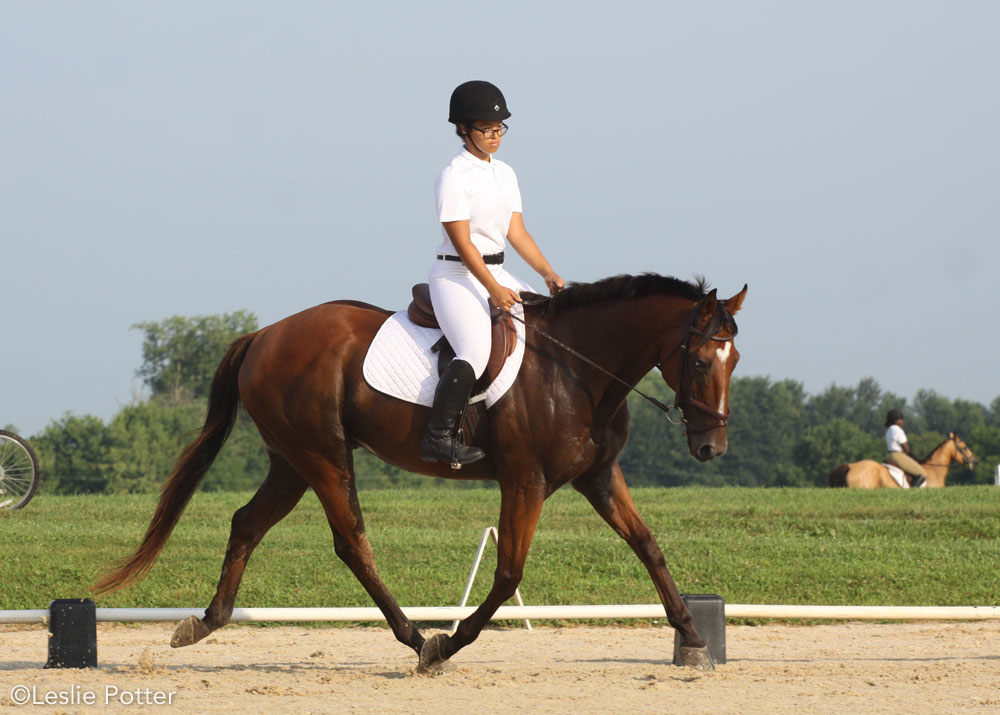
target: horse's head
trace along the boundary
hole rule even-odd
[[[687,429],[688,446],[692,455],[701,461],[707,461],[726,452],[728,444],[726,430],[729,417],[728,399],[731,374],[740,356],[734,344],[737,328],[733,316],[741,307],[747,291],[745,285],[740,292],[727,300],[718,301],[715,289],[707,294],[694,309],[686,326],[678,354],[676,385],[670,384],[670,369],[663,370],[664,378],[676,393],[675,404],[682,412]]]
[[[951,432],[948,437],[954,442],[956,449],[954,459],[960,463],[966,465],[970,470],[974,470],[979,462],[971,450],[957,433]]]

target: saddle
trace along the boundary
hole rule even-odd
[[[500,310],[490,302],[490,310],[492,325],[492,335],[491,350],[486,369],[473,388],[472,395],[482,393],[499,374],[508,357],[513,353],[516,346],[517,336],[513,321],[508,314]],[[407,309],[407,315],[414,324],[427,328],[440,329],[431,301],[429,284],[421,283],[413,286],[412,292],[413,299]],[[430,349],[438,355],[438,376],[442,374],[456,354],[445,337],[444,336]]]

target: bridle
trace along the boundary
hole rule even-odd
[[[955,442],[955,446],[962,455],[966,465],[973,470],[978,463],[977,459],[968,446],[956,435],[951,439]]]
[[[950,441],[954,442],[956,449],[962,454],[965,466],[973,470],[978,463],[977,459],[970,449],[961,439],[957,434],[945,441]],[[950,466],[950,464],[926,463],[922,466],[946,467]]]
[[[979,461],[965,442],[957,434],[953,437],[949,437],[945,442],[955,442],[955,448],[961,453],[962,457],[965,461],[965,466],[971,469],[975,469]],[[923,465],[927,467],[947,467],[951,464],[928,464]]]
[[[662,371],[662,365],[676,352],[681,351],[678,381],[673,407],[681,413],[681,419],[678,423],[670,419],[669,408],[662,408],[668,421],[676,425],[683,424],[688,425],[687,434],[695,434],[719,428],[727,427],[731,412],[721,413],[694,396],[693,383],[689,366],[690,350],[710,341],[727,342],[734,340],[738,331],[735,322],[722,305],[718,303],[715,311],[703,330],[695,329],[694,324],[706,298],[702,298],[689,315],[685,330],[679,343],[656,363],[656,367]],[[685,414],[688,409],[698,412],[712,420],[707,426],[691,429]],[[729,337],[719,337],[718,332],[728,325],[731,331]],[[695,335],[700,340],[692,346],[692,339]],[[682,396],[686,391],[686,398],[682,402]]]
[[[684,411],[690,409],[707,416],[714,422],[708,426],[686,430],[686,434],[695,434],[727,426],[731,413],[721,413],[695,397],[688,363],[693,335],[700,339],[695,348],[709,341],[730,342],[736,337],[738,329],[732,317],[719,301],[715,312],[702,331],[693,326],[708,295],[704,296],[692,310],[687,319],[681,339],[670,351],[660,357],[654,366],[662,371],[663,364],[679,351],[682,353],[674,402],[670,407],[635,387],[551,335],[510,312],[506,314],[592,367],[644,398],[664,413],[668,422],[675,425],[689,424]],[[679,421],[672,420],[669,413],[672,408],[682,413]],[[718,333],[727,326],[732,333],[727,337],[719,337]],[[681,397],[685,384],[688,388],[685,400]],[[528,306],[542,301],[524,301]]]

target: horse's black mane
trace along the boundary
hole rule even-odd
[[[576,308],[582,308],[616,299],[648,296],[656,294],[665,294],[699,301],[707,292],[707,283],[703,277],[696,283],[654,273],[645,273],[638,275],[619,275],[603,279],[590,283],[571,283],[562,291],[552,296],[546,296],[530,293],[522,293],[526,304],[541,312],[546,317],[550,317],[560,312]]]

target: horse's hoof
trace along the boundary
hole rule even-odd
[[[171,639],[170,645],[174,648],[182,647],[196,643],[211,633],[211,629],[206,626],[203,621],[194,616],[190,616],[179,623]]]
[[[421,648],[417,670],[418,673],[435,675],[451,671],[450,663],[443,655],[444,645],[449,637],[443,633],[439,633],[426,640]]]
[[[707,647],[698,648],[681,646],[675,664],[684,667],[692,667],[699,670],[714,670],[715,665]]]

